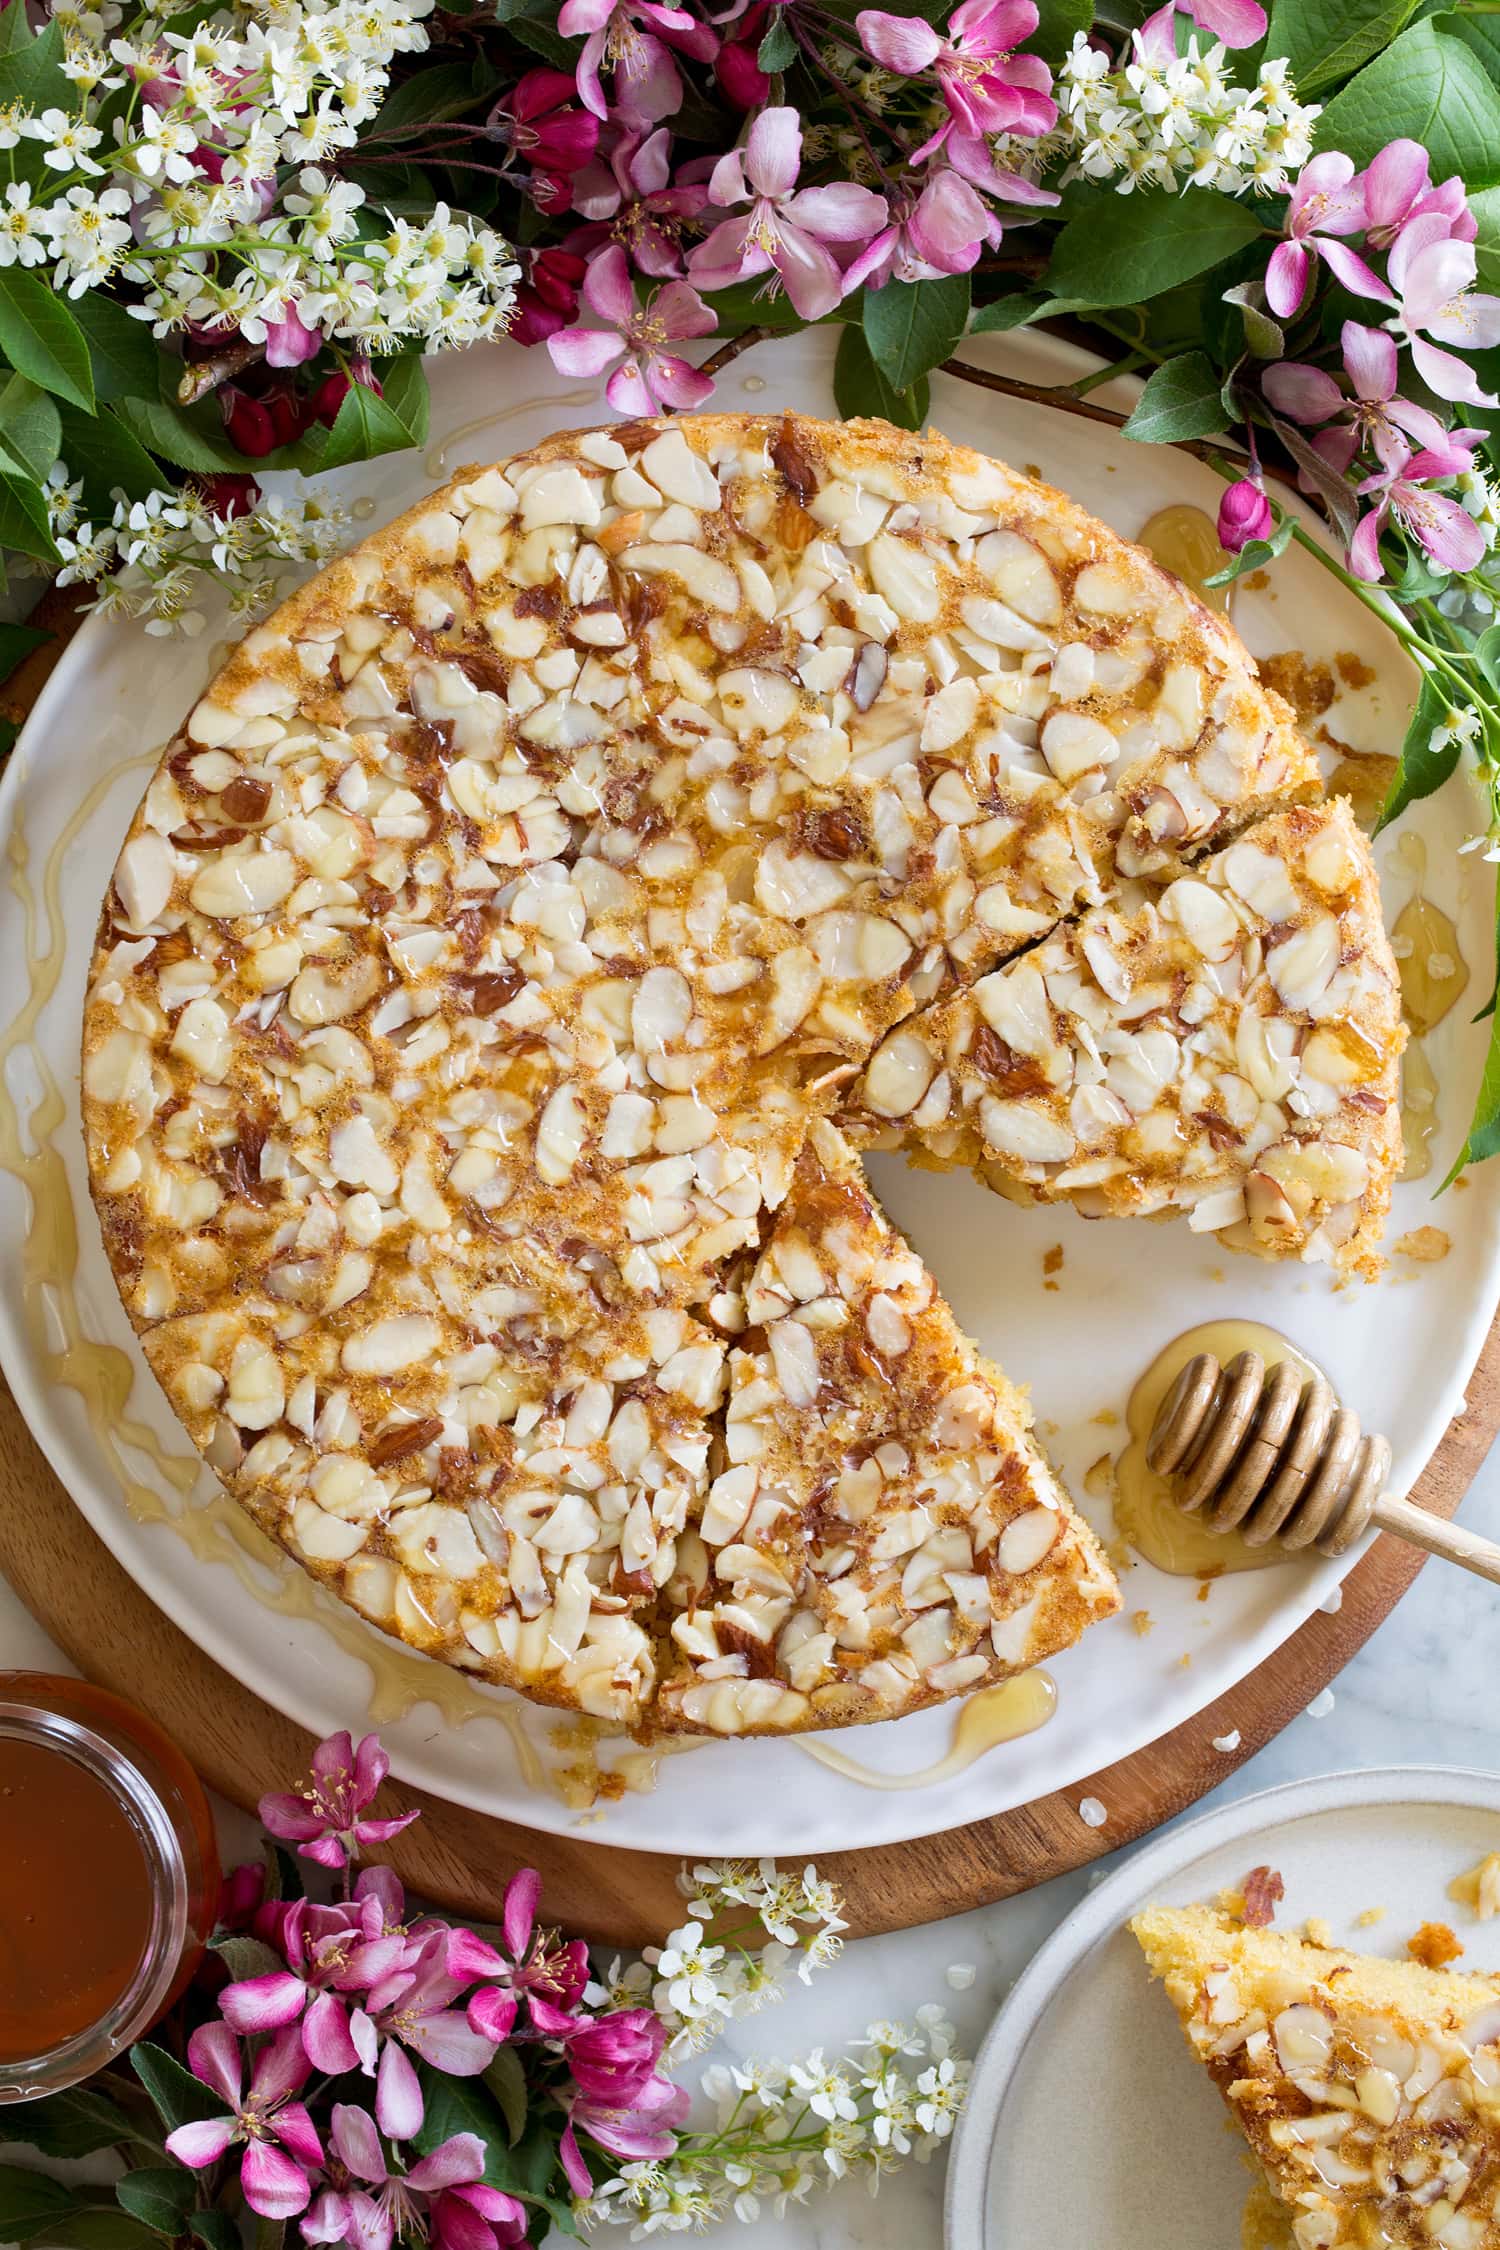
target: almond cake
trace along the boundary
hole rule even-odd
[[[845,1138],[893,1137],[926,1159],[1007,1164],[1019,1185],[1084,1199],[1077,1163],[1111,1161],[1104,1208],[1183,1206],[1226,1240],[1364,1268],[1397,1148],[1390,971],[1367,854],[1341,811],[1317,807],[1317,764],[1224,620],[1060,494],[940,438],[790,416],[704,416],[557,435],[505,465],[466,472],[305,586],[236,650],[165,752],[124,843],[103,912],[85,1012],[83,1102],[92,1191],[121,1297],[174,1409],[225,1485],[302,1564],[386,1631],[485,1678],[646,1731],[774,1732],[891,1717],[1037,1662],[1119,1605],[1111,1573],[1040,1456],[1021,1399],[960,1334],[927,1272],[879,1214]],[[1076,1158],[980,1146],[1003,1092],[971,1011],[1044,956],[1051,1040],[1075,1081],[1068,1116],[1132,1037],[1165,1089],[1154,1106],[1098,1094]],[[877,1097],[905,1036],[954,1054],[907,1113]],[[1257,820],[1296,903],[1289,936],[1269,879],[1236,888],[1232,840]],[[1055,1135],[1063,1079],[1049,1046],[1037,1115]],[[1355,952],[1318,984],[1330,929]],[[1152,1005],[1132,1011],[1123,985],[1142,974]],[[1349,1074],[1313,1066],[1330,1038]]]
[[[1162,1978],[1194,2052],[1203,2061],[1252,2151],[1262,2175],[1245,2218],[1249,2250],[1493,2250],[1500,2241],[1500,1976],[1464,1974],[1322,1947],[1294,1934],[1243,1926],[1216,1908],[1148,1909],[1130,1924],[1154,1973]]]

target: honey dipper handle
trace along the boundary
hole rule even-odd
[[[1500,1586],[1500,1545],[1441,1517],[1407,1500],[1384,1494],[1376,1501],[1371,1519],[1374,1525],[1470,1571]]]

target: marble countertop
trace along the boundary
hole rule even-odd
[[[1490,1700],[1482,1653],[1493,1647],[1494,1594],[1483,1581],[1431,1561],[1397,1609],[1325,1696],[1215,1793],[1238,1796],[1312,1773],[1395,1763],[1436,1763],[1491,1768],[1500,1763],[1500,1710]],[[871,2018],[910,2018],[925,2001],[939,2001],[959,2029],[961,2052],[972,2056],[1005,1994],[1040,1944],[1097,1877],[1078,1873],[1016,1899],[909,1932],[855,1943],[807,1989],[796,1986],[782,2005],[733,2027],[715,2054],[792,2056],[821,2043],[830,2052],[861,2034]],[[942,2241],[943,2164],[938,2160],[888,2177],[873,2204],[858,2181],[843,2182],[784,2218],[725,2228],[718,2238],[743,2250],[937,2250]],[[0,1665],[62,1669],[56,1650],[0,1581]],[[1463,1519],[1472,1529],[1500,1537],[1500,1459],[1497,1454],[1482,1471],[1464,1504]],[[248,1819],[224,1807],[225,1853],[245,1852],[254,1830]],[[594,2236],[601,2246],[629,2240],[623,2229]]]

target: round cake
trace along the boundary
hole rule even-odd
[[[1174,1211],[1233,1246],[1369,1270],[1398,1154],[1396,985],[1367,846],[1231,630],[1149,560],[1055,492],[963,448],[870,423],[721,415],[566,434],[455,481],[322,573],[244,641],[167,748],[130,828],[104,905],[84,1018],[83,1103],[92,1191],[121,1297],[171,1405],[217,1475],[295,1559],[385,1631],[489,1680],[641,1730],[763,1734],[888,1718],[988,1683],[1060,1649],[1119,1604],[1111,1571],[1032,1440],[1023,1399],[960,1332],[930,1275],[877,1209],[856,1151],[876,1139],[1093,1212]]]

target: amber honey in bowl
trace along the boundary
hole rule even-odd
[[[0,1672],[0,2102],[23,2101],[70,2085],[100,2068],[151,2025],[181,1991],[212,1925],[220,1882],[210,1811],[190,1765],[154,1724],[115,1697],[73,1679]]]

